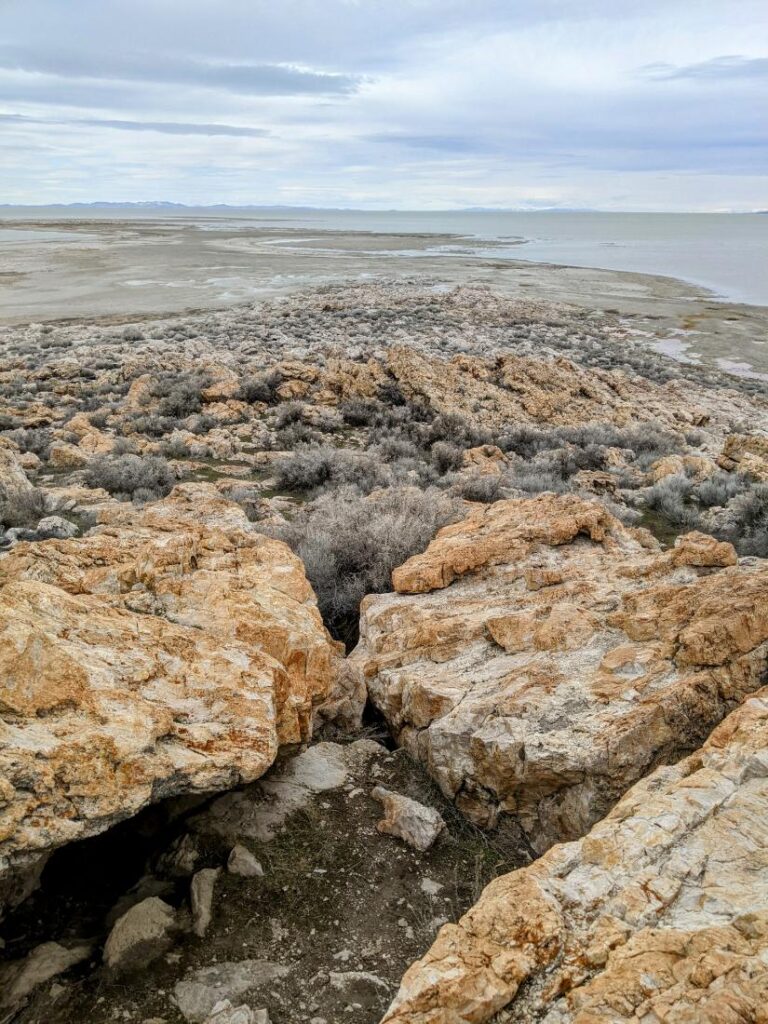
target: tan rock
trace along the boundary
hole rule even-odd
[[[61,470],[74,470],[82,468],[88,464],[89,454],[78,446],[62,441],[56,441],[50,445],[48,463],[50,469]]]
[[[231,399],[227,401],[213,402],[207,405],[205,409],[206,414],[212,416],[221,423],[234,424],[239,423],[249,411],[249,406],[245,403]]]
[[[148,406],[151,400],[151,390],[153,379],[152,374],[143,374],[133,380],[126,395],[124,404],[126,409],[137,411],[141,410]]]
[[[201,396],[205,403],[225,402],[236,397],[240,387],[241,381],[238,375],[224,367],[218,367],[218,373],[219,379],[215,381],[209,386],[202,390]]]
[[[545,496],[532,502],[500,502],[474,510],[467,519],[443,528],[424,554],[415,556],[393,572],[393,586],[398,593],[420,593],[448,586],[457,578],[484,566],[513,562],[519,556],[527,554],[534,543],[553,546],[569,543],[582,532],[599,543],[604,540],[609,529],[613,529],[617,522],[601,505],[571,497],[561,499]],[[560,569],[553,565],[556,576]],[[539,586],[531,584],[533,590]]]
[[[658,769],[630,790],[604,821],[579,842],[556,846],[531,866],[496,879],[484,891],[478,903],[456,924],[444,925],[429,953],[410,968],[384,1021],[389,1024],[476,1024],[492,1020],[509,1024],[618,1024],[643,1021],[676,1024],[720,1024],[764,1020],[768,986],[768,762],[768,689],[763,689],[727,718],[698,752],[673,766]]]
[[[742,472],[761,480],[768,480],[768,437],[761,435],[730,434],[725,439],[722,451],[717,461],[720,466],[726,470]]]
[[[572,482],[575,489],[588,491],[597,494],[601,494],[614,495],[617,489],[617,483],[616,478],[609,473],[601,471],[587,470],[582,470],[573,475]]]
[[[738,558],[733,545],[727,542],[720,542],[708,535],[695,531],[678,538],[676,541],[672,557],[675,564],[703,567],[723,567],[737,564]]]
[[[378,831],[401,839],[409,845],[422,852],[429,850],[445,826],[445,822],[439,812],[433,808],[427,807],[413,799],[380,786],[376,786],[370,794],[384,806],[384,818],[377,823]]]
[[[740,459],[738,463],[738,471],[763,482],[768,482],[768,460],[752,452],[745,452]]]
[[[441,788],[476,823],[489,827],[504,813],[515,817],[539,852],[557,841],[581,837],[650,767],[674,761],[699,744],[728,711],[763,682],[768,645],[768,563],[752,559],[738,566],[733,548],[696,532],[680,539],[673,551],[664,553],[645,535],[624,527],[598,503],[573,496],[543,495],[474,509],[464,521],[442,529],[424,553],[411,559],[392,574],[397,593],[368,597],[362,606],[360,643],[347,662],[347,671],[363,680],[401,745],[426,766]]]
[[[654,462],[650,467],[649,474],[652,482],[656,483],[669,476],[688,473],[697,482],[713,476],[717,471],[717,465],[711,460],[703,456],[687,455],[668,455]]]
[[[79,439],[78,448],[89,455],[106,454],[111,453],[115,446],[115,438],[104,433],[93,425],[85,413],[79,413],[66,423],[67,432],[76,434]]]
[[[20,492],[24,493],[32,491],[33,487],[26,474],[17,450],[4,438],[0,437],[0,496],[4,493]]]
[[[342,648],[327,635],[300,562],[283,543],[253,533],[241,509],[196,484],[138,512],[127,505],[120,525],[99,527],[86,538],[18,545],[0,563],[0,795],[0,887],[13,888],[14,880],[57,846],[95,834],[154,801],[177,794],[225,789],[260,776],[270,766],[280,745],[309,740],[314,712],[333,694]]]
[[[466,450],[463,455],[463,467],[485,475],[500,476],[507,464],[507,459],[503,452],[495,445],[488,444]]]
[[[19,455],[18,461],[22,468],[27,472],[36,472],[41,466],[41,460],[34,452],[25,452]]]
[[[306,397],[310,391],[310,386],[306,382],[298,380],[286,380],[276,390],[278,397],[284,401],[290,401],[300,399]]]
[[[174,934],[179,928],[176,913],[172,907],[157,897],[149,897],[132,907],[115,922],[104,946],[103,956],[105,964],[114,971],[123,972],[135,971],[144,967],[167,951],[172,945]]]
[[[364,364],[330,359],[316,385],[316,392],[334,400],[377,397],[395,384],[408,401],[427,406],[435,414],[457,413],[483,428],[498,429],[509,423],[545,423],[553,426],[591,422],[607,422],[626,426],[639,422],[655,422],[680,431],[695,425],[717,426],[724,432],[727,416],[722,392],[715,401],[714,394],[687,382],[683,390],[674,382],[661,385],[616,371],[585,368],[567,359],[509,355],[493,359],[462,355],[446,360],[417,351],[413,346],[392,346],[382,358]]]

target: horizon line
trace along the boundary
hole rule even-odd
[[[79,200],[66,202],[34,203],[13,202],[0,204],[0,210],[26,209],[121,208],[196,210],[288,210],[319,212],[344,212],[389,214],[400,213],[435,214],[458,213],[581,213],[685,215],[751,215],[768,213],[768,208],[703,210],[695,208],[680,210],[624,208],[608,209],[596,207],[556,206],[489,206],[473,205],[457,207],[367,207],[345,206],[319,206],[308,204],[274,203],[186,203],[168,200],[95,200],[91,201]]]

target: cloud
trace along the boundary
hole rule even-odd
[[[68,123],[139,132],[155,132],[172,135],[227,136],[249,138],[263,138],[270,134],[267,130],[224,124],[192,123],[180,122],[157,122],[120,120],[90,118],[86,119],[73,120]]]
[[[768,57],[750,58],[739,55],[721,55],[701,62],[680,66],[664,63],[654,63],[646,65],[639,70],[644,77],[660,80],[693,79],[712,80],[768,78]]]
[[[0,68],[7,71],[69,79],[107,81],[136,81],[146,83],[187,85],[199,88],[220,90],[247,95],[292,95],[343,94],[355,91],[360,86],[360,76],[280,64],[256,64],[216,62],[158,53],[152,55],[54,50],[47,52],[38,48],[28,50],[17,46],[0,46]]]
[[[3,16],[0,67],[0,115],[5,161],[0,161],[0,191],[6,199],[35,202],[123,198],[210,202],[429,207],[533,205],[724,208],[764,207],[768,133],[757,113],[764,101],[766,61],[759,43],[768,36],[768,8],[758,0],[650,0],[631,5],[608,0],[327,0],[114,0],[0,0]]]
[[[77,125],[137,132],[154,132],[171,135],[225,136],[249,138],[263,138],[269,135],[268,130],[224,124],[177,122],[161,122],[90,118],[46,119],[14,114],[0,114],[0,124],[25,125]]]
[[[480,147],[478,141],[467,137],[447,135],[389,132],[383,132],[363,136],[362,141],[391,146],[427,150],[432,150],[456,153],[467,152],[477,152]]]

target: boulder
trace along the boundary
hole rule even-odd
[[[19,882],[55,847],[96,834],[153,802],[172,796],[228,789],[259,777],[272,763],[281,744],[305,742],[311,737],[313,716],[326,700],[333,702],[341,649],[326,632],[301,563],[284,544],[253,532],[241,510],[217,496],[199,504],[184,492],[133,514],[117,526],[104,526],[77,540],[19,543],[0,563],[0,893],[24,892]],[[215,524],[211,507],[224,508],[220,526]]]
[[[66,423],[66,431],[79,437],[78,446],[79,450],[85,453],[89,456],[110,453],[115,449],[116,438],[104,433],[92,424],[86,413],[78,413]]]
[[[51,515],[39,520],[35,528],[38,533],[44,534],[57,539],[70,539],[78,535],[79,531],[76,524],[60,516],[55,515]]]
[[[631,1024],[656,1022],[710,1024],[764,1020],[768,988],[768,759],[768,691],[765,687],[724,720],[700,750],[675,765],[658,769],[631,789],[606,818],[578,842],[555,846],[537,863],[494,880],[458,924],[445,924],[427,955],[410,968],[384,1021],[388,1024],[477,1024],[492,1020],[520,1024],[534,1020],[554,1024]]]
[[[508,460],[502,451],[496,445],[486,444],[463,451],[463,467],[483,475],[500,476],[506,467]]]
[[[652,483],[656,483],[664,479],[668,476],[686,474],[698,482],[711,477],[717,472],[717,465],[708,457],[687,454],[685,455],[669,455],[656,460],[649,469],[649,475]]]
[[[34,473],[39,470],[42,464],[41,459],[34,452],[29,451],[19,454],[18,461],[20,465],[25,471]]]
[[[646,532],[625,528],[597,502],[573,496],[542,495],[533,499],[504,501],[473,510],[465,520],[442,529],[424,553],[412,558],[392,574],[397,593],[366,597],[361,610],[361,641],[349,659],[348,670],[358,673],[402,746],[425,765],[442,789],[477,825],[492,826],[500,814],[513,815],[539,853],[558,841],[581,837],[636,781],[658,764],[673,762],[699,745],[731,709],[763,683],[768,647],[768,562],[749,558],[738,564],[732,547],[698,533],[681,538],[674,549],[663,553]]]
[[[49,468],[55,470],[74,470],[83,468],[88,464],[89,454],[78,446],[62,441],[54,441],[49,448],[48,463]]]
[[[103,956],[106,966],[121,973],[139,970],[158,958],[171,947],[178,925],[176,912],[173,908],[158,897],[149,897],[131,908],[114,923],[104,947]]]
[[[383,804],[385,817],[377,823],[377,830],[382,833],[391,835],[401,839],[422,853],[429,849],[446,826],[442,816],[434,809],[425,806],[413,799],[391,791],[381,786],[376,786],[370,795]]]
[[[736,565],[738,560],[734,546],[728,542],[717,541],[714,537],[697,531],[693,531],[676,539],[672,556],[673,563],[678,566],[687,565],[687,566],[716,568]]]

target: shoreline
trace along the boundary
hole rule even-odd
[[[0,228],[67,231],[76,238],[63,242],[0,246],[0,327],[20,327],[28,323],[87,324],[193,316],[266,302],[331,285],[414,280],[446,286],[483,285],[499,295],[576,306],[628,318],[634,330],[647,335],[650,348],[686,338],[685,359],[737,373],[768,374],[768,307],[731,301],[700,285],[671,276],[493,256],[487,240],[447,234],[328,230],[315,228],[198,226],[173,220],[83,220],[0,221]],[[486,251],[440,252],[438,246],[463,242],[481,242]]]

